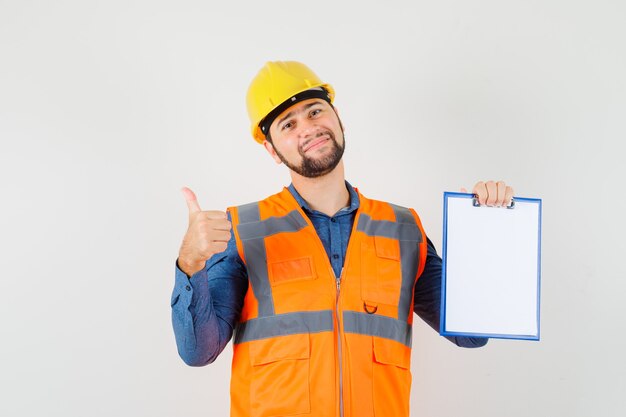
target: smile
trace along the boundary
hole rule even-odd
[[[310,150],[314,150],[318,148],[328,141],[330,139],[329,136],[325,135],[316,139],[312,140],[304,147],[303,152],[307,152]]]

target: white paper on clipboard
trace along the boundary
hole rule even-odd
[[[444,217],[441,328],[440,333],[445,336],[475,336],[518,339],[539,340],[540,263],[541,245],[541,200],[515,197],[514,208],[476,207],[473,194],[444,192]]]

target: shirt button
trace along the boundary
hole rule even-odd
[[[333,254],[333,259],[339,259],[339,255],[337,254]]]
[[[185,287],[187,291],[190,291],[191,289],[192,288],[188,285]]]
[[[331,222],[334,222],[332,223],[336,222],[336,219],[335,218],[331,218]]]

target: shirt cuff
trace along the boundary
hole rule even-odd
[[[178,297],[178,302],[182,302],[187,306],[191,304],[195,292],[197,297],[204,294],[208,294],[208,284],[206,268],[203,268],[189,277],[179,268],[177,260],[175,261],[175,282],[172,300]]]

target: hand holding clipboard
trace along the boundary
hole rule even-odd
[[[490,181],[484,182],[480,181],[475,184],[472,192],[475,196],[475,205],[485,205],[489,207],[499,207],[504,206],[511,207],[513,204],[513,199],[514,191],[512,187],[506,185],[504,181],[497,181],[499,182]],[[467,193],[466,188],[461,188],[461,193]]]

